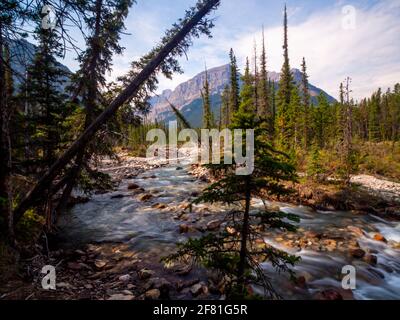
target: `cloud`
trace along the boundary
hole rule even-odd
[[[343,26],[343,21],[346,17],[341,9],[350,2],[340,0],[333,4],[316,7],[314,3],[311,7],[289,6],[289,51],[291,67],[300,68],[302,57],[306,58],[311,82],[337,98],[339,83],[349,76],[353,79],[353,94],[356,99],[369,95],[379,87],[384,90],[400,81],[400,41],[398,41],[400,32],[400,0],[389,0],[374,2],[370,5],[353,1],[356,17],[354,29],[346,30]],[[262,23],[266,26],[265,31],[269,70],[280,71],[283,62],[282,49],[283,35],[282,20],[277,17],[276,12],[283,13],[279,4],[273,9],[269,3],[267,11],[265,2],[253,1],[245,4],[235,1],[226,1],[215,15],[217,18],[212,40],[202,37],[196,40],[188,55],[189,61],[184,56],[180,61],[185,71],[184,75],[175,75],[172,81],[160,76],[160,91],[164,89],[173,89],[180,83],[187,80],[203,70],[206,62],[209,68],[228,63],[228,55],[230,47],[234,49],[241,67],[243,68],[246,56],[253,56],[254,39],[260,44]],[[112,78],[125,73],[131,61],[150,50],[175,17],[166,20],[172,13],[165,14],[162,7],[158,10],[139,9],[128,20],[128,30],[133,36],[123,36],[122,43],[127,49],[123,56],[115,57]],[[248,19],[253,13],[257,18]]]
[[[400,81],[400,43],[398,39],[400,32],[399,14],[400,10],[400,1],[387,1],[385,4],[380,3],[367,9],[355,7],[356,19],[355,29],[345,30],[342,25],[343,17],[342,8],[334,7],[321,11],[310,16],[304,21],[295,25],[289,23],[289,51],[292,67],[300,68],[302,56],[306,57],[308,65],[311,82],[336,96],[340,82],[348,76],[353,78],[353,93],[355,98],[361,98],[368,95],[379,87],[388,88]],[[283,61],[282,52],[282,26],[265,29],[269,62],[269,69],[279,71]],[[252,56],[254,38],[260,39],[261,31],[250,35],[242,36],[232,43],[241,62],[243,63],[245,56]]]

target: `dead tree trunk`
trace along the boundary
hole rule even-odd
[[[159,66],[190,32],[215,6],[219,4],[220,0],[208,0],[197,12],[171,39],[131,82],[97,118],[85,131],[65,152],[42,177],[35,186],[20,203],[14,211],[14,223],[18,222],[25,212],[40,195],[46,190],[61,171],[93,137],[103,124],[109,120],[123,104],[134,96],[145,82],[156,70]]]

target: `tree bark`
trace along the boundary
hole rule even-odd
[[[35,186],[20,203],[14,212],[14,223],[18,222],[25,212],[31,205],[35,198],[39,197],[43,191],[45,191],[60,172],[90,140],[101,127],[105,123],[111,118],[122,105],[138,92],[139,89],[158,67],[202,19],[206,15],[221,1],[219,0],[209,0],[198,11],[175,35],[142,70],[123,91],[97,118],[85,131],[65,152],[42,177]]]
[[[251,177],[247,175],[246,179],[245,192],[246,192],[245,197],[245,209],[243,219],[243,223],[241,233],[241,240],[240,257],[238,269],[238,284],[241,292],[244,292],[244,288],[245,282],[244,276],[246,268],[247,254],[247,244],[249,232],[249,217],[251,197],[251,190],[250,181]]]
[[[3,216],[5,221],[8,232],[8,239],[12,244],[14,241],[13,225],[12,200],[11,177],[11,143],[9,126],[11,114],[9,97],[11,89],[11,77],[10,72],[7,77],[7,72],[5,63],[8,62],[8,57],[6,45],[3,35],[3,27],[0,20],[0,215]]]

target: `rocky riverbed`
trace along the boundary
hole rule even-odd
[[[160,259],[176,250],[176,244],[209,232],[216,232],[225,227],[222,221],[227,207],[207,204],[191,206],[191,202],[205,186],[210,177],[202,167],[179,164],[174,166],[121,155],[121,162],[104,161],[102,171],[110,174],[117,186],[113,191],[94,194],[88,202],[75,205],[59,224],[61,238],[58,247],[47,256],[38,255],[25,264],[30,268],[23,285],[10,284],[10,290],[4,287],[0,297],[6,299],[20,298],[37,299],[86,299],[109,300],[158,299],[224,299],[224,280],[202,268],[188,263],[165,264]],[[284,299],[400,299],[400,226],[398,222],[358,211],[340,211],[316,210],[310,207],[289,205],[284,203],[266,201],[269,207],[297,214],[301,219],[297,233],[287,233],[266,230],[261,238],[256,240],[257,246],[274,246],[301,257],[301,262],[295,268],[297,280],[292,282],[284,275],[277,275],[267,263],[263,267]],[[47,263],[57,267],[57,291],[48,291],[41,289],[41,267]],[[358,290],[342,290],[341,285],[341,270],[344,265],[354,265],[357,269]],[[260,199],[253,199],[252,204],[254,208],[265,205]]]

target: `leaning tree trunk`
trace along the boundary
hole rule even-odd
[[[65,152],[42,177],[35,186],[20,203],[14,212],[14,221],[18,222],[25,212],[40,195],[46,190],[61,171],[93,137],[103,124],[107,122],[126,101],[136,94],[140,88],[145,82],[168,56],[190,32],[215,6],[219,4],[220,0],[208,0],[198,11],[172,38],[143,69],[132,81],[98,117],[72,145]]]

